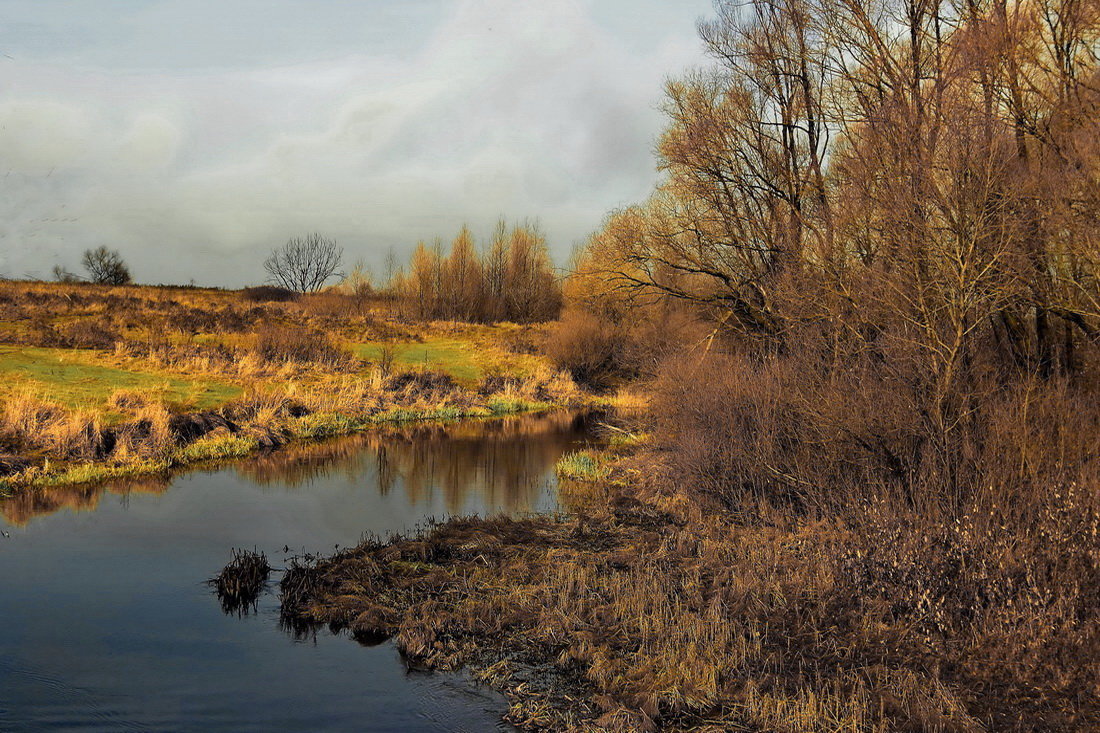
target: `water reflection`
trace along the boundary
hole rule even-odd
[[[261,486],[299,489],[335,479],[352,481],[373,473],[377,489],[384,497],[398,487],[412,505],[421,505],[440,495],[447,514],[462,513],[473,492],[487,505],[512,514],[547,508],[538,505],[546,471],[593,418],[585,414],[555,412],[490,420],[453,423],[417,423],[338,438],[318,443],[293,445],[271,453],[228,464],[238,476]],[[49,487],[0,499],[0,515],[9,524],[21,528],[36,518],[64,510],[81,512],[96,511],[105,495],[114,494],[125,500],[132,494],[162,494],[173,485],[174,476],[153,476],[88,486]]]
[[[0,515],[11,526],[23,527],[36,518],[64,510],[79,512],[90,512],[96,510],[105,494],[117,494],[124,498],[133,493],[150,494],[162,494],[171,486],[171,479],[163,476],[152,476],[139,479],[90,486],[70,486],[50,487],[21,492],[11,497],[0,499]]]
[[[223,731],[326,730],[482,731],[496,728],[504,701],[451,676],[409,677],[392,644],[365,649],[342,637],[307,629],[280,629],[275,574],[247,614],[224,616],[206,581],[229,560],[233,547],[264,552],[276,569],[287,568],[295,555],[353,545],[364,535],[406,530],[443,514],[541,511],[557,508],[552,467],[561,454],[588,440],[584,417],[549,413],[493,422],[407,426],[291,449],[222,466],[208,466],[178,475],[92,487],[51,488],[0,500],[0,609],[8,634],[0,634],[0,730],[138,729]]]

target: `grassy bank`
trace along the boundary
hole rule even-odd
[[[507,719],[526,729],[639,731],[890,731],[1087,730],[1100,724],[1095,674],[1086,661],[1090,641],[1063,629],[1058,639],[1035,640],[1029,653],[1013,630],[1013,618],[1051,619],[1040,610],[1043,580],[1018,580],[1033,591],[1001,588],[1004,598],[1032,598],[1030,607],[1001,606],[992,588],[971,597],[966,573],[941,567],[940,538],[929,538],[929,548],[904,550],[887,536],[828,519],[774,514],[768,522],[705,509],[699,498],[651,481],[653,453],[638,436],[623,434],[609,450],[570,455],[561,461],[562,497],[572,514],[521,519],[456,519],[432,527],[419,536],[374,540],[302,569],[283,590],[283,611],[294,619],[346,628],[364,641],[391,637],[411,662],[435,669],[471,668],[479,679],[505,692],[512,704]],[[974,526],[956,526],[946,554],[979,557],[965,539]],[[1019,571],[1043,567],[1042,554],[1025,552],[1020,538]],[[970,597],[967,609],[952,605],[963,596]]]
[[[380,424],[502,415],[584,401],[586,397],[533,351],[541,330],[532,326],[401,322],[383,308],[331,293],[269,303],[245,292],[173,288],[119,287],[0,282],[0,490],[11,492],[29,487],[79,483],[161,472],[188,463],[239,456],[296,441],[349,433]]]
[[[552,409],[560,405],[548,402],[538,402],[521,399],[497,399],[483,404],[426,406],[422,408],[394,408],[371,415],[349,415],[337,413],[320,413],[297,419],[286,420],[277,431],[253,425],[241,432],[220,430],[211,435],[183,444],[155,457],[135,457],[128,460],[120,460],[52,463],[48,461],[8,478],[0,487],[10,493],[23,488],[76,485],[162,473],[192,464],[246,457],[263,450],[271,450],[292,442],[314,440],[345,435],[374,427],[424,421],[449,421],[467,418],[485,418]]]

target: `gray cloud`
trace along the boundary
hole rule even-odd
[[[692,24],[708,3],[657,3],[650,7],[624,2],[467,0],[451,3],[349,3],[264,3],[267,15],[259,41],[251,31],[259,4],[233,3],[217,33],[204,36],[216,7],[208,2],[119,3],[130,10],[125,23],[105,24],[83,11],[85,3],[13,3],[29,41],[24,45],[0,33],[8,58],[0,67],[0,271],[46,273],[55,262],[73,266],[83,248],[103,243],[120,248],[141,281],[237,285],[257,281],[264,252],[290,235],[316,229],[338,238],[350,255],[377,266],[389,247],[407,253],[418,239],[451,235],[464,220],[484,234],[498,215],[540,217],[559,258],[598,224],[608,209],[643,197],[655,179],[650,150],[663,122],[656,110],[662,78],[701,60]],[[371,30],[360,44],[333,23]],[[298,31],[293,50],[272,49],[267,42],[288,41]],[[46,53],[66,33],[65,52]],[[187,51],[202,59],[187,64]]]

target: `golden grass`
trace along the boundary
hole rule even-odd
[[[0,318],[14,326],[0,333],[0,451],[32,457],[32,468],[4,478],[7,488],[139,473],[181,463],[359,430],[378,423],[494,416],[585,400],[569,378],[550,369],[544,359],[527,352],[540,333],[536,326],[398,323],[337,293],[276,303],[257,303],[234,292],[179,288],[122,287],[0,282]],[[202,415],[217,413],[221,432],[206,440],[214,425]],[[194,414],[202,419],[173,426],[175,418]],[[398,358],[383,364],[375,351],[388,351]],[[71,348],[77,338],[93,348]]]
[[[416,536],[374,540],[299,571],[298,592],[283,596],[284,611],[301,621],[331,624],[368,639],[393,637],[401,651],[417,662],[440,670],[469,666],[479,679],[504,691],[512,703],[507,719],[524,728],[561,731],[890,731],[1087,730],[1100,724],[1100,698],[1084,657],[1067,656],[1019,686],[995,649],[1024,624],[1049,624],[1063,612],[1020,607],[1010,619],[995,604],[961,628],[937,632],[928,611],[946,600],[931,592],[920,611],[919,595],[930,591],[943,569],[920,564],[938,562],[940,539],[905,544],[831,520],[775,515],[771,521],[744,523],[731,513],[704,511],[704,504],[671,488],[641,481],[635,440],[591,461],[614,468],[609,479],[562,482],[562,496],[575,515],[518,519],[454,519]],[[1065,655],[1075,648],[1065,632],[1033,627],[1035,664],[1043,647],[1065,643]],[[975,525],[955,528],[957,536],[983,543]],[[888,588],[891,568],[907,589]],[[1066,522],[1052,517],[1046,534]]]

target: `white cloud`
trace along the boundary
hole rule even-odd
[[[0,178],[8,195],[0,199],[0,247],[8,272],[45,271],[57,260],[72,264],[82,248],[106,242],[122,250],[140,279],[237,285],[258,279],[264,251],[291,235],[316,228],[338,238],[352,256],[378,263],[389,246],[408,249],[419,238],[450,236],[464,219],[484,233],[498,215],[541,217],[562,260],[573,242],[595,227],[608,209],[642,197],[653,181],[651,148],[662,122],[656,110],[662,78],[700,60],[689,14],[644,49],[597,17],[595,1],[463,0],[454,4],[414,52],[365,54],[360,50],[281,66],[271,63],[245,68],[132,72],[24,59],[0,68]],[[633,3],[623,6],[638,15],[646,11]],[[653,12],[666,18],[666,4]]]

